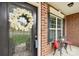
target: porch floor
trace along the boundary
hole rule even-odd
[[[63,47],[62,52],[63,53],[62,56],[79,56],[79,47],[73,46],[72,45],[70,50],[70,48],[69,45],[67,49],[68,53],[69,54],[67,54],[65,49]],[[48,55],[51,56],[60,56],[60,52],[57,50],[55,54],[56,55],[53,55],[53,51],[51,54]]]

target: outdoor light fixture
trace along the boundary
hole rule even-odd
[[[73,2],[69,2],[71,3],[67,4],[68,7],[71,7],[75,4]]]

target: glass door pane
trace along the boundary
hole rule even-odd
[[[25,18],[25,15],[21,14],[20,16],[18,16],[18,14],[16,12],[18,12],[20,8],[22,11],[19,12],[19,14],[23,11],[23,9],[28,11],[27,12],[32,13],[30,10],[27,10],[27,9],[15,5],[9,5],[9,20],[10,20],[10,17],[11,19],[14,19],[14,23],[13,22],[12,23],[11,22],[9,24],[10,25],[10,28],[9,28],[9,37],[10,37],[10,40],[9,40],[10,42],[9,43],[10,43],[9,45],[10,45],[10,51],[13,51],[11,53],[13,53],[13,55],[15,55],[15,56],[29,56],[29,55],[32,55],[32,48],[31,48],[32,46],[31,46],[31,42],[32,40],[31,39],[33,38],[31,36],[32,36],[32,32],[30,28],[28,31],[20,30],[21,27],[18,28],[19,25],[17,25],[18,24],[22,25],[22,28],[24,28],[25,26],[27,26],[28,23],[28,19],[27,18]],[[16,25],[13,24],[16,22],[16,17],[19,17],[17,18],[18,21],[17,21]],[[11,18],[12,15],[14,15],[14,17],[13,18]],[[16,11],[17,8],[19,8],[18,11]],[[15,11],[15,13],[13,13]],[[12,27],[12,26],[14,26]],[[26,20],[27,20],[27,21]],[[23,27],[24,26],[24,27]],[[18,29],[17,28],[18,28]]]

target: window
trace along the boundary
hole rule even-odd
[[[50,12],[49,19],[49,35],[48,33],[49,38],[49,42],[53,41],[55,39],[61,39],[62,36],[63,38],[63,19],[54,15],[51,13]]]

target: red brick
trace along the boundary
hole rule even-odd
[[[71,41],[73,45],[79,46],[79,13],[77,13],[70,15],[66,16],[66,19],[65,19],[67,23],[66,26],[67,24],[67,39]]]

